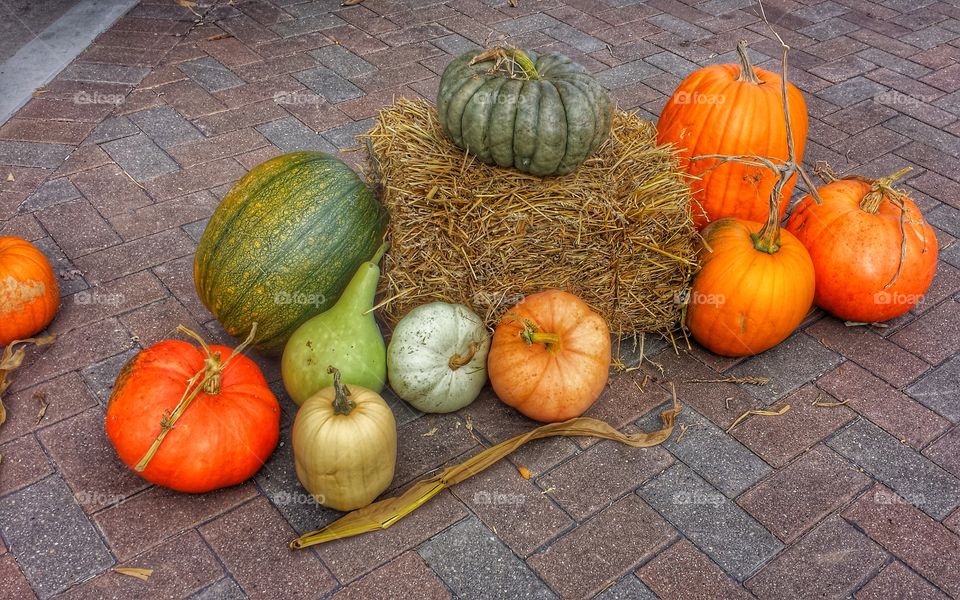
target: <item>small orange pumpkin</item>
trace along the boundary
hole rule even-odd
[[[681,168],[702,180],[693,182],[694,199],[692,213],[695,225],[700,229],[710,222],[725,217],[733,217],[760,222],[766,221],[769,197],[778,178],[774,172],[761,166],[730,162],[719,163],[715,158],[691,160],[695,156],[723,155],[738,156],[749,155],[788,160],[789,154],[780,75],[752,66],[747,55],[746,42],[741,42],[737,48],[740,64],[711,65],[693,72],[678,86],[663,109],[657,125],[659,143],[673,143],[680,152]],[[802,94],[794,85],[788,83],[787,92],[791,123],[796,144],[796,162],[802,161],[808,127],[808,114]],[[779,213],[782,220],[796,180],[796,174],[783,185]]]
[[[780,230],[777,219],[773,217],[764,224],[732,218],[721,219],[710,224],[702,231],[703,243],[700,255],[701,269],[693,281],[686,313],[686,325],[697,341],[714,353],[726,356],[744,356],[760,353],[783,341],[797,328],[809,311],[813,303],[815,277],[813,264],[806,249],[791,233]]]
[[[59,291],[56,278],[50,263],[43,253],[28,241],[15,237],[0,237],[0,346],[5,346],[15,340],[29,338],[46,328],[56,315],[59,305]]]
[[[894,180],[908,172],[909,168],[875,181],[860,177],[837,179],[817,189],[823,202],[819,205],[809,196],[802,199],[785,226],[807,247],[813,261],[816,273],[815,303],[838,318],[858,322],[880,322],[902,315],[918,303],[929,288],[937,268],[938,242],[934,230],[925,220],[916,204],[904,194],[891,187]]]
[[[549,290],[528,296],[508,312],[496,327],[487,360],[488,374],[493,390],[501,400],[532,419],[544,422],[564,421],[582,415],[602,393],[606,385],[611,358],[611,342],[609,329],[604,319],[575,295],[559,290]]]

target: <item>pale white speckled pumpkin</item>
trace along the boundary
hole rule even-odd
[[[478,396],[486,380],[486,360],[490,342],[490,334],[479,317],[464,305],[435,302],[414,308],[397,324],[387,351],[388,379],[395,393],[420,411],[431,413],[448,413],[467,406]]]

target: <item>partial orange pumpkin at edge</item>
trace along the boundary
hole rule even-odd
[[[56,315],[59,308],[59,288],[52,266],[44,254],[31,243],[19,237],[0,237],[0,348],[15,340],[30,338],[47,327]]]

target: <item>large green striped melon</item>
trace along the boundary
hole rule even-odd
[[[369,188],[346,164],[334,157],[320,152],[294,152],[271,159],[255,167],[236,184],[216,209],[197,247],[194,266],[195,287],[201,300],[232,336],[245,338],[253,322],[258,323],[254,348],[268,354],[278,354],[291,334],[305,321],[333,305],[361,263],[371,258],[382,241],[388,216]]]

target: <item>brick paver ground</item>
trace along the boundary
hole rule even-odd
[[[307,503],[292,470],[288,440],[252,482],[203,496],[181,495],[147,485],[121,465],[103,435],[104,404],[119,366],[137,350],[170,335],[181,322],[229,343],[192,290],[191,256],[207,218],[234,181],[262,160],[292,149],[339,150],[350,146],[380,107],[396,95],[434,97],[443,66],[460,52],[499,40],[523,47],[564,52],[587,66],[623,107],[653,118],[680,79],[700,65],[730,60],[737,39],[748,39],[758,63],[776,69],[778,48],[748,0],[518,0],[372,0],[342,9],[336,0],[237,0],[196,6],[202,20],[170,0],[148,0],[138,4],[0,129],[0,233],[32,239],[53,260],[61,278],[62,309],[52,328],[60,337],[52,347],[31,351],[6,398],[10,418],[0,432],[0,598],[79,598],[552,597],[662,598],[960,597],[960,243],[960,4],[954,0],[783,0],[767,3],[767,13],[792,47],[793,81],[805,92],[811,115],[807,163],[827,159],[837,171],[876,176],[912,165],[908,186],[941,238],[941,260],[933,287],[920,307],[884,328],[851,328],[817,312],[790,340],[763,355],[736,362],[647,340],[648,364],[616,378],[592,412],[626,427],[651,427],[673,381],[685,406],[685,438],[648,450],[565,439],[544,441],[433,501],[389,531],[291,553],[284,544],[298,533],[318,527],[337,515]],[[464,412],[437,418],[401,411],[398,486],[531,425],[487,394]],[[724,430],[746,408],[793,406],[780,418],[754,418],[727,435]],[[729,375],[769,375],[769,386],[691,382]],[[110,572],[115,565],[155,568],[148,582]],[[282,397],[277,362],[258,359]],[[51,403],[39,424],[37,392]],[[523,463],[533,472],[526,481],[510,466]],[[286,440],[294,405],[284,402]],[[813,406],[816,398],[845,405]]]

